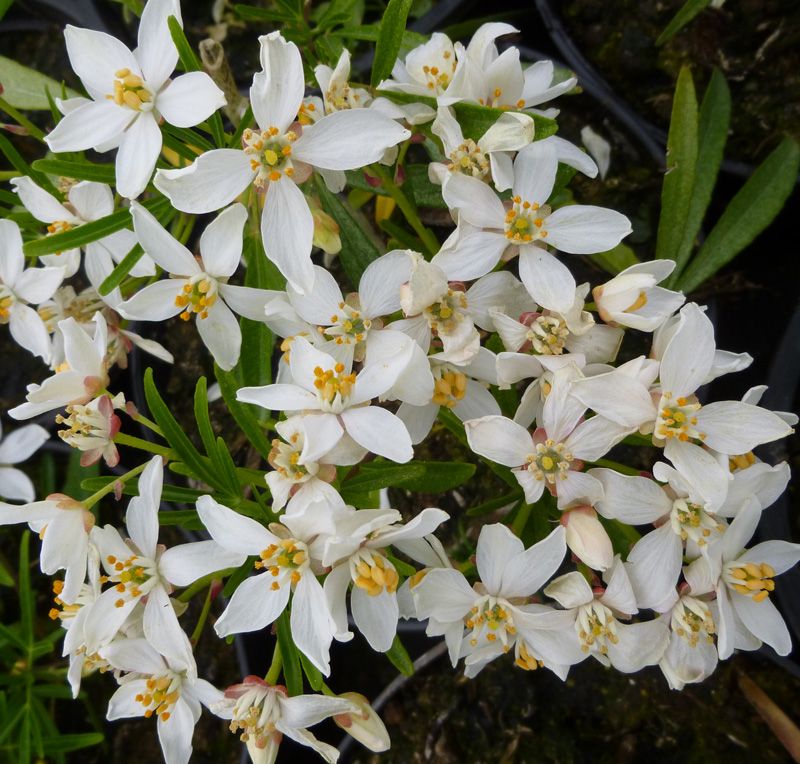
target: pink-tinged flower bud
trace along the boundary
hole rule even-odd
[[[332,718],[338,726],[371,751],[378,753],[388,750],[390,746],[390,738],[383,722],[363,695],[352,692],[347,692],[339,695],[339,697],[350,701],[357,705],[361,713],[349,713],[336,715]]]
[[[566,544],[578,558],[594,570],[604,571],[612,566],[614,554],[611,542],[594,509],[588,506],[580,506],[563,513],[560,523],[566,528]]]

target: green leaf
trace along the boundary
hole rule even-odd
[[[241,317],[240,324],[242,335],[242,342],[239,365],[244,386],[262,386],[272,383],[272,355],[274,344],[274,336],[265,323]],[[247,265],[243,284],[248,287],[279,290],[285,289],[285,280],[274,265],[265,257],[259,239],[247,236],[244,243]],[[267,418],[268,412],[261,408],[261,419]]]
[[[30,577],[30,531],[26,530],[23,534],[19,551],[19,561],[18,578],[19,586],[20,626],[22,639],[28,644],[33,644],[33,627],[35,596],[31,590]]]
[[[377,42],[380,32],[380,25],[363,25],[361,26],[349,27],[332,33],[331,36],[336,37],[340,37],[353,40],[372,42]],[[401,49],[409,50],[425,43],[429,38],[425,35],[409,30],[404,30]]]
[[[216,448],[216,439],[210,419],[208,408],[207,383],[205,376],[201,376],[197,381],[194,394],[194,414],[200,436],[207,455],[213,459]]]
[[[399,480],[396,485],[411,491],[429,493],[440,493],[451,489],[460,486],[472,477],[476,469],[475,464],[450,462],[417,462],[415,464],[424,468],[423,474]]]
[[[12,574],[6,567],[2,560],[0,560],[0,586],[14,586],[15,582]]]
[[[714,69],[700,107],[698,126],[698,144],[695,180],[681,244],[676,259],[685,266],[693,249],[712,195],[722,160],[731,117],[731,98],[729,89],[724,77],[718,69]],[[671,287],[678,282],[680,273],[676,270],[666,284]]]
[[[428,178],[428,164],[414,164],[405,166],[406,178],[403,189],[409,193],[417,207],[428,207],[440,209],[447,209],[447,205],[442,197],[441,186],[435,185]]]
[[[695,179],[698,145],[697,101],[690,68],[683,66],[679,74],[674,97],[667,144],[666,171],[662,184],[661,205],[655,256],[659,259],[671,259],[677,262],[676,270],[680,272],[686,260],[678,261],[678,257],[689,212]]]
[[[295,20],[295,15],[284,11],[260,8],[244,4],[237,4],[233,6],[235,12],[243,21],[273,21],[286,22]]]
[[[109,184],[115,184],[115,169],[113,164],[101,164],[88,161],[72,161],[48,159],[42,159],[32,162],[31,168],[50,175],[72,178],[78,180],[86,180]]]
[[[413,662],[401,641],[399,636],[395,636],[394,640],[390,648],[386,653],[387,657],[395,667],[405,676],[412,676],[414,672]]]
[[[634,527],[616,520],[610,520],[599,516],[598,518],[608,534],[611,541],[614,552],[620,554],[625,561],[632,547],[641,537]]]
[[[285,609],[276,622],[277,637],[283,662],[283,674],[288,692],[290,696],[300,695],[303,691],[303,685],[300,664],[299,652],[292,638],[289,610]]]
[[[299,656],[302,669],[306,677],[311,688],[316,692],[320,692],[323,684],[323,678],[321,673],[301,651],[298,651]]]
[[[165,483],[162,489],[162,497],[165,501],[170,502],[193,504],[197,498],[207,492],[186,487],[173,485]],[[83,490],[92,493],[100,490],[116,480],[115,476],[109,477],[104,476],[84,479],[80,485]],[[129,496],[138,496],[138,481],[126,481],[123,485],[122,494]],[[170,512],[165,514],[175,514]]]
[[[101,744],[104,739],[103,733],[78,733],[74,734],[60,734],[56,737],[46,737],[42,739],[42,746],[45,752],[51,755],[61,753],[66,753],[83,749]]]
[[[241,489],[235,465],[223,437],[218,436],[216,442],[215,464],[223,479],[223,484],[227,486],[232,495],[238,496]],[[259,472],[259,483],[263,478],[263,474]]]
[[[218,486],[219,480],[208,460],[201,456],[172,414],[155,386],[152,368],[147,368],[144,375],[144,385],[145,395],[148,407],[154,419],[161,429],[165,438],[181,459],[193,472],[196,477],[213,486]]]
[[[80,226],[62,233],[47,236],[25,243],[23,249],[27,257],[34,257],[64,251],[84,245],[102,238],[131,225],[131,218],[129,209],[121,209],[107,216]],[[158,216],[170,207],[169,199],[164,198],[147,200],[143,204],[153,215]]]
[[[389,77],[398,55],[402,42],[408,15],[413,0],[389,0],[380,24],[373,62],[370,83],[375,88],[381,82]]]
[[[710,4],[711,0],[687,0],[671,20],[656,40],[656,45],[659,46],[665,43],[700,13],[705,8]]]
[[[466,513],[469,516],[481,516],[492,512],[509,505],[521,499],[522,495],[520,491],[511,492],[469,508]]]
[[[200,518],[196,510],[171,510],[157,513],[160,526],[172,526],[176,525],[188,530],[205,530],[205,527]],[[166,496],[162,493],[162,497],[166,499]],[[170,501],[176,501],[174,498]]]
[[[103,296],[107,295],[122,283],[122,282],[145,253],[141,245],[137,243],[125,257],[119,262],[108,276],[103,280],[98,289],[99,294]]]
[[[3,88],[2,97],[13,107],[26,110],[47,110],[49,106],[46,92],[48,88],[53,92],[61,93],[62,85],[51,78],[4,56],[0,56],[0,84]],[[74,90],[66,89],[66,99],[81,95]]]
[[[361,465],[357,474],[345,481],[342,487],[344,491],[357,492],[367,492],[397,485],[401,481],[423,476],[426,468],[421,463],[415,462],[400,465],[387,462],[369,462]]]
[[[173,41],[178,52],[179,58],[186,72],[197,71],[202,71],[201,64],[190,45],[181,24],[175,16],[169,16],[168,21],[169,30]],[[217,147],[222,149],[226,144],[226,139],[219,111],[215,111],[208,120],[211,132]]]
[[[0,21],[4,17],[6,13],[10,8],[14,1],[15,0],[0,0]]]
[[[639,262],[638,258],[630,246],[624,243],[621,243],[612,249],[605,252],[590,255],[590,259],[605,271],[613,275],[617,274],[626,268]]]
[[[253,570],[255,557],[250,557],[230,576],[223,589],[223,596],[230,597],[242,581],[246,579]]]
[[[41,186],[50,192],[55,192],[54,188],[47,176],[32,169],[6,136],[0,133],[0,151],[6,158],[14,169],[24,175],[29,175]]]
[[[235,370],[226,372],[215,365],[215,375],[218,382],[227,408],[232,415],[252,446],[260,453],[263,458],[267,459],[272,448],[271,443],[259,423],[258,407],[239,402],[236,398],[236,391],[243,386]]]
[[[362,274],[368,265],[380,256],[380,252],[370,237],[366,234],[358,220],[355,212],[335,194],[329,191],[320,175],[315,175],[316,185],[322,206],[327,213],[331,215],[340,227],[340,235],[342,247],[339,257],[346,274],[352,286],[357,287]]]
[[[800,167],[800,145],[786,137],[756,170],[732,200],[679,281],[680,288],[686,292],[692,291],[713,275],[753,241],[777,216],[794,189]]]

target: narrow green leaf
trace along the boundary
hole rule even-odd
[[[194,414],[200,436],[207,455],[213,459],[213,455],[216,449],[216,439],[210,419],[208,407],[207,382],[205,377],[201,376],[197,381],[194,394]]]
[[[83,749],[101,744],[104,739],[103,733],[78,733],[74,734],[60,734],[56,737],[47,737],[42,739],[42,745],[45,752],[51,755],[61,753],[66,753]]]
[[[321,673],[301,651],[298,652],[302,669],[306,677],[311,688],[316,692],[320,692],[322,688],[323,678]]]
[[[380,25],[362,25],[360,26],[350,27],[331,33],[331,37],[339,37],[351,40],[373,42],[377,42],[380,32]],[[425,35],[409,30],[404,30],[401,49],[409,50],[425,43],[429,38]]]
[[[6,158],[15,170],[24,175],[29,175],[35,180],[37,184],[43,187],[50,192],[56,192],[46,175],[32,169],[6,136],[0,133],[0,151]]]
[[[250,557],[230,576],[223,589],[223,596],[230,597],[242,581],[246,579],[253,570],[254,562],[255,558]]]
[[[614,552],[620,554],[625,561],[632,547],[641,537],[634,527],[616,520],[611,520],[601,517],[598,518],[605,529],[611,541]]]
[[[7,721],[4,720],[8,717],[3,717],[4,724],[0,729],[0,743],[4,742],[4,741],[22,719],[23,715],[27,713],[27,708],[24,702],[22,702],[18,704],[20,709]],[[17,704],[11,703],[11,708],[15,708]]]
[[[75,179],[92,181],[109,184],[115,184],[115,169],[113,164],[101,164],[88,161],[74,161],[47,159],[40,159],[33,162],[31,166],[33,169],[49,175],[61,176]]]
[[[272,383],[272,355],[274,343],[274,336],[265,323],[242,318],[240,324],[242,335],[242,343],[239,364],[244,386],[262,386]],[[253,236],[247,236],[244,243],[247,266],[244,279],[245,286],[254,288],[280,290],[285,289],[285,280],[275,267],[264,255],[259,239]],[[267,412],[261,408],[262,413],[261,418],[267,418]]]
[[[0,21],[4,17],[6,13],[14,2],[14,0],[0,0]]]
[[[14,586],[15,584],[13,576],[9,570],[6,567],[2,560],[0,560],[0,586]]]
[[[288,692],[290,696],[300,695],[303,691],[303,685],[300,664],[299,652],[293,641],[291,631],[289,612],[286,608],[276,622],[277,637],[283,662],[283,674]]]
[[[166,440],[184,462],[194,473],[196,477],[213,486],[217,486],[219,481],[209,462],[201,456],[181,427],[175,419],[155,386],[152,369],[147,367],[144,376],[144,387],[146,400],[150,411],[154,419],[161,429]]]
[[[29,645],[33,643],[34,595],[31,589],[30,578],[30,531],[26,530],[23,534],[19,550],[19,563],[18,578],[19,586],[20,626],[22,639]]]
[[[665,43],[692,20],[705,8],[710,4],[711,0],[687,0],[671,20],[656,40],[656,45],[659,46]]]
[[[246,129],[253,123],[254,118],[252,109],[252,105],[248,103],[247,107],[234,132],[228,143],[229,148],[241,148],[241,138],[244,131]]]
[[[732,200],[679,281],[680,288],[686,292],[692,291],[713,275],[753,241],[776,217],[794,189],[800,167],[800,145],[786,137],[755,171]]]
[[[481,516],[490,513],[520,500],[522,497],[521,493],[519,491],[508,493],[475,506],[469,508],[466,513],[469,516]]]
[[[239,494],[241,489],[235,465],[223,437],[218,436],[216,442],[216,457],[215,462],[225,484],[233,496]],[[259,472],[259,484],[263,479],[263,475]]]
[[[244,4],[237,4],[233,6],[235,12],[243,21],[269,21],[288,22],[296,20],[294,14],[277,10],[260,8]]]
[[[423,464],[416,462],[401,465],[385,462],[369,462],[361,465],[357,474],[344,482],[342,487],[344,491],[357,492],[367,492],[396,485],[403,480],[409,480],[422,477],[425,473],[425,468]]]
[[[48,88],[53,92],[61,92],[62,84],[43,74],[4,56],[0,56],[0,83],[3,89],[3,98],[13,107],[26,110],[47,110],[49,106],[46,92]],[[76,91],[67,88],[66,97],[70,98],[80,96]],[[1,2],[0,4],[0,19],[3,14]]]
[[[381,82],[389,77],[398,55],[402,42],[408,15],[413,0],[389,0],[380,24],[379,33],[377,39],[371,74],[370,84],[375,88]]]
[[[686,267],[711,199],[722,160],[731,117],[731,98],[729,89],[724,77],[718,69],[714,69],[700,107],[698,125],[698,150],[694,185],[682,239],[676,259]],[[671,287],[678,282],[680,273],[676,270],[666,284]]]
[[[99,294],[103,296],[107,295],[122,283],[122,282],[145,253],[141,245],[137,243],[125,257],[117,264],[109,275],[103,280],[98,289]]]
[[[680,271],[686,261],[677,261],[689,212],[695,179],[698,145],[697,101],[690,68],[683,66],[679,74],[674,97],[667,144],[666,171],[662,184],[661,205],[655,256],[659,259],[671,259],[677,262],[676,270]]]
[[[399,636],[396,636],[390,648],[386,653],[387,657],[395,667],[405,676],[412,676],[414,672],[413,662],[410,657]]]
[[[319,174],[315,176],[317,190],[323,207],[327,213],[331,215],[340,227],[340,235],[342,247],[339,257],[346,274],[352,286],[357,287],[362,274],[368,265],[380,256],[380,252],[370,237],[366,234],[358,220],[355,212],[338,196],[329,191]]]
[[[202,491],[182,486],[163,484],[162,497],[165,501],[180,503],[193,504],[197,498],[207,492]],[[89,493],[93,493],[105,487],[110,483],[114,482],[117,478],[113,477],[102,476],[85,479],[81,481],[81,488]],[[138,481],[126,481],[123,485],[122,494],[129,496],[138,496]]]
[[[423,466],[423,474],[397,480],[397,485],[413,492],[440,493],[449,490],[463,484],[470,479],[476,470],[476,465],[469,463],[443,462],[414,462],[418,466]]]
[[[0,624],[0,638],[11,644],[15,645],[23,651],[28,651],[28,646],[24,640],[14,631],[1,623]]]
[[[181,141],[196,155],[198,155],[206,151],[214,150],[214,146],[203,136],[194,129],[177,127],[165,122],[161,125],[162,133],[166,133]]]
[[[18,743],[18,760],[19,764],[30,764],[31,760],[31,749],[32,717],[29,713],[23,716]]]
[[[201,63],[195,54],[180,23],[175,16],[169,16],[168,21],[169,30],[173,41],[178,52],[179,58],[186,72],[195,71],[202,71]],[[219,148],[226,146],[225,135],[219,111],[215,111],[208,120],[215,145]]]
[[[638,258],[630,246],[624,243],[621,243],[612,249],[605,252],[590,255],[590,259],[600,267],[614,276],[626,268],[639,262]]]
[[[261,454],[263,458],[267,459],[272,448],[271,443],[260,426],[257,411],[258,407],[236,401],[236,391],[243,386],[241,382],[237,377],[235,370],[227,372],[215,365],[215,375],[218,382],[227,408],[254,448]]]
[[[409,192],[417,207],[428,207],[440,209],[448,209],[442,196],[441,187],[430,182],[428,174],[428,164],[412,164],[405,167],[406,179],[402,189]]]
[[[62,233],[47,236],[25,243],[23,248],[26,255],[30,257],[39,256],[64,251],[84,245],[102,238],[131,225],[131,218],[129,209],[120,209],[112,214]],[[170,206],[169,199],[163,198],[147,200],[143,204],[153,215],[158,216]]]

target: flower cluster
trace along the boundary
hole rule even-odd
[[[506,24],[484,24],[466,47],[438,33],[406,55],[376,91],[351,83],[347,50],[334,68],[319,64],[309,92],[300,49],[276,31],[260,38],[260,68],[251,81],[248,115],[226,142],[206,150],[202,131],[226,100],[208,74],[192,71],[174,77],[178,56],[168,19],[180,22],[178,0],[148,0],[135,52],[107,34],[67,26],[69,58],[89,97],[56,101],[63,117],[45,139],[53,153],[116,150],[115,186],[69,178],[47,191],[26,175],[12,180],[20,205],[48,227],[43,242],[124,213],[126,225],[27,265],[18,224],[0,219],[0,319],[17,343],[49,364],[51,375],[34,384],[8,416],[22,421],[54,411],[60,439],[82,452],[81,464],[120,462],[118,445],[158,454],[81,501],[58,493],[37,501],[30,479],[15,467],[49,438],[39,424],[18,428],[0,446],[0,497],[23,504],[0,503],[0,525],[25,522],[42,537],[40,568],[49,575],[63,571],[50,615],[61,623],[73,695],[91,672],[111,672],[118,684],[107,717],[154,716],[167,764],[187,763],[201,707],[228,720],[256,763],[273,762],[284,734],[334,762],[338,752],[305,729],[328,717],[376,752],[389,746],[386,730],[363,696],[329,691],[331,644],[351,640],[355,627],[377,653],[395,649],[399,618],[425,621],[428,636],[444,638],[454,667],[462,659],[467,677],[508,652],[523,671],[546,667],[562,678],[588,655],[625,673],[657,664],[673,689],[702,680],[735,651],[769,644],[782,656],[792,649],[788,630],[770,597],[779,575],[800,560],[800,545],[768,540],[747,548],[761,516],[787,487],[789,468],[760,461],[753,448],[789,435],[798,418],[759,407],[760,387],[736,401],[708,401],[701,388],[713,379],[748,367],[751,357],[718,350],[705,308],[660,285],[673,271],[672,261],[639,262],[592,289],[577,282],[568,264],[615,247],[633,230],[627,217],[611,209],[572,203],[562,177],[599,172],[590,155],[550,131],[558,110],[543,107],[575,86],[574,78],[555,81],[551,62],[523,66],[516,48],[499,49],[497,39],[516,30]],[[223,442],[203,435],[207,456],[170,434],[162,413],[153,423],[113,387],[133,345],[169,363],[168,350],[128,329],[129,321],[158,322],[174,318],[193,323],[216,365],[227,404],[269,472],[234,464]],[[436,506],[401,515],[376,489],[401,487],[437,465],[418,460],[432,433],[453,432],[466,457],[506,482],[507,498],[477,536],[474,559],[451,559],[435,534],[450,517]],[[229,596],[212,626],[219,638],[272,627],[302,655],[302,667],[324,694],[303,694],[280,669],[291,656],[278,650],[266,678],[247,676],[221,692],[199,676],[193,650],[223,579]],[[353,270],[344,248],[357,246],[319,204],[355,182],[399,206],[414,232]],[[176,462],[200,484],[193,512],[206,538],[166,548],[158,539],[165,462]],[[403,190],[403,160],[426,148],[427,186],[451,213],[453,230],[442,244],[422,222]],[[343,269],[311,259],[327,228],[341,234],[341,258],[354,291],[343,289]],[[277,373],[272,381],[270,350],[246,359],[244,334],[257,325],[278,340]],[[122,491],[132,494],[122,523],[99,524],[97,502]],[[208,589],[208,600],[190,640],[186,602]],[[167,148],[181,135],[203,138],[170,168]],[[151,429],[168,444],[155,447],[124,432],[129,420]],[[640,448],[632,465],[616,462],[619,444]],[[191,238],[198,214],[218,212],[197,237]],[[241,373],[242,361],[267,368],[259,378]],[[621,548],[619,525],[638,541]]]

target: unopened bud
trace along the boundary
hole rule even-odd
[[[390,749],[390,738],[383,722],[364,696],[353,692],[347,692],[337,696],[343,699],[349,700],[359,708],[360,713],[354,713],[340,714],[333,717],[336,724],[342,729],[368,749],[377,753]]]
[[[566,529],[566,542],[571,551],[584,563],[595,570],[604,571],[612,565],[614,554],[611,542],[606,531],[600,522],[594,509],[588,506],[582,506],[564,512],[560,522]]]

